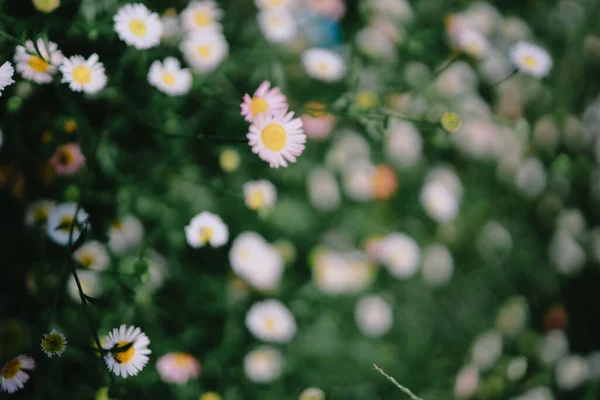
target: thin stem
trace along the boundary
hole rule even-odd
[[[422,119],[413,118],[397,112],[387,108],[381,107],[380,106],[379,111],[385,115],[391,116],[404,120],[417,123],[422,123],[435,125],[439,125],[439,122],[430,121]]]
[[[398,383],[395,379],[384,372],[380,367],[375,364],[373,364],[374,367],[376,371],[377,371],[389,380],[396,386],[406,394],[413,400],[423,400],[423,399],[417,396],[409,389],[405,387]]]
[[[452,65],[459,57],[461,53],[457,51],[453,53],[449,59],[436,70],[435,69],[434,76],[436,77],[438,76]]]
[[[515,68],[512,72],[505,77],[496,82],[491,85],[492,87],[497,86],[504,82],[513,76],[518,72],[518,69]]]

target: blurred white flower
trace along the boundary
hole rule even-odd
[[[596,380],[600,380],[600,351],[595,351],[591,353],[590,353],[587,358],[587,362],[589,366],[590,374],[589,373],[590,379]]]
[[[311,203],[314,208],[322,212],[328,212],[337,209],[341,200],[341,196],[339,186],[335,177],[330,171],[324,168],[316,168],[311,171],[308,181],[308,190]]]
[[[553,62],[548,52],[544,49],[529,42],[523,41],[519,41],[511,48],[509,53],[512,61],[519,70],[524,73],[538,78],[542,78],[548,75],[552,67]]]
[[[517,172],[515,179],[515,183],[518,190],[525,196],[529,198],[535,198],[542,194],[546,188],[547,180],[547,175],[545,167],[536,157],[528,157],[521,165]]]
[[[413,11],[410,4],[407,0],[370,0],[362,3],[365,4],[369,11],[390,18],[396,19],[402,22],[407,22],[411,20],[413,16]]]
[[[434,287],[442,286],[448,283],[452,277],[454,266],[452,255],[448,249],[448,248],[440,244],[432,244],[423,249],[422,274],[424,279],[427,284]]]
[[[167,383],[184,384],[191,380],[199,377],[200,373],[200,364],[196,358],[190,354],[181,352],[169,352],[159,358],[156,364],[156,368],[162,381]]]
[[[366,55],[375,59],[392,60],[395,58],[397,50],[397,46],[385,32],[375,26],[369,26],[360,30],[355,37],[356,44],[359,50]]]
[[[157,60],[152,63],[148,75],[148,80],[150,84],[166,94],[172,96],[179,96],[188,93],[192,85],[192,76],[190,70],[186,68],[181,68],[180,61],[172,57],[168,57],[162,62]]]
[[[228,55],[229,51],[229,46],[223,34],[217,31],[210,31],[206,32],[200,31],[189,34],[181,43],[180,48],[186,59],[193,69],[202,73],[209,73],[215,70],[225,59]]]
[[[369,163],[358,163],[355,165],[348,168],[345,172],[342,180],[345,194],[352,200],[360,202],[366,202],[374,198],[375,193],[374,178],[375,180],[376,167]]]
[[[525,375],[527,371],[528,365],[528,361],[526,357],[522,356],[518,356],[510,360],[507,367],[506,373],[508,380],[513,382],[522,379]]]
[[[568,275],[573,275],[578,273],[584,266],[586,259],[585,252],[583,248],[571,234],[571,233],[565,230],[557,230],[554,234],[549,244],[549,257],[553,265],[557,268],[559,272]]]
[[[358,163],[359,164],[370,163],[370,146],[366,139],[357,132],[348,130],[341,132],[337,135],[338,139],[333,144],[327,156],[327,164],[332,168],[343,171]]]
[[[538,355],[540,359],[545,365],[550,366],[557,362],[561,358],[567,354],[569,349],[569,344],[566,336],[563,331],[557,330],[552,330],[546,334],[543,338],[541,338],[538,344]]]
[[[418,270],[421,259],[420,248],[413,238],[403,233],[395,232],[387,235],[381,244],[382,257],[384,265],[388,268],[389,272],[398,279],[405,280],[413,276]]]
[[[259,383],[268,383],[278,378],[281,374],[283,366],[283,358],[280,352],[271,346],[260,346],[246,355],[244,359],[244,370],[246,375],[251,381]]]
[[[181,14],[181,18],[185,29],[190,32],[202,32],[219,31],[222,29],[220,23],[222,16],[222,11],[214,0],[203,0],[201,1],[191,1]]]
[[[444,97],[453,98],[469,92],[474,92],[478,82],[476,73],[467,63],[460,61],[454,63],[444,71],[437,77],[436,84],[437,91]]]
[[[461,399],[467,399],[473,397],[476,393],[479,387],[480,383],[480,373],[478,368],[474,365],[468,365],[463,368],[457,375],[454,387],[454,394],[456,398]]]
[[[514,17],[508,17],[504,19],[502,27],[502,34],[507,40],[511,42],[515,42],[523,40],[527,40],[531,36],[531,32],[529,27],[526,22],[518,18]]]
[[[529,390],[525,393],[520,396],[510,399],[513,400],[554,400],[554,397],[550,389],[546,387],[536,387]]]
[[[63,203],[53,208],[47,218],[46,231],[49,238],[56,243],[63,246],[69,244],[69,239],[71,239],[71,244],[75,243],[81,234],[81,226],[84,226],[89,215],[81,208],[78,209],[76,203]],[[77,221],[75,221],[75,214],[77,210]]]
[[[362,290],[370,284],[374,277],[374,267],[367,256],[363,253],[359,251],[352,251],[345,253],[339,253],[326,249],[318,250],[313,260],[313,279],[318,288],[324,293],[332,295],[355,292]]]
[[[513,243],[510,232],[500,223],[494,220],[486,222],[482,229],[477,240],[477,247],[482,257],[488,262],[497,262],[503,260],[512,251]]]
[[[559,360],[556,366],[555,375],[556,382],[558,387],[563,390],[572,390],[582,385],[589,377],[589,366],[586,359],[577,355],[570,355]]]
[[[258,9],[263,10],[284,10],[290,8],[293,4],[293,0],[255,0],[255,4]]]
[[[459,49],[470,56],[474,58],[479,59],[484,58],[487,54],[489,46],[490,46],[488,40],[482,34],[475,30],[471,29],[462,29],[459,33],[456,39],[456,43]]]
[[[45,227],[48,219],[48,217],[56,205],[55,201],[42,199],[29,204],[28,205],[25,212],[25,224],[28,226],[35,226],[43,228]]]
[[[445,223],[454,220],[458,214],[459,210],[459,204],[458,200],[448,188],[439,181],[432,181],[425,184],[421,191],[420,200],[422,205],[429,217],[440,223]]]
[[[325,400],[325,394],[323,390],[319,388],[313,387],[305,389],[301,394],[300,393],[299,400]]]
[[[260,290],[269,290],[273,289],[278,285],[283,273],[284,265],[284,261],[277,249],[268,243],[258,234],[254,232],[242,232],[234,241],[229,253],[229,260],[234,272],[252,286]]]
[[[384,335],[389,332],[392,327],[393,321],[393,314],[391,306],[382,298],[380,296],[372,295],[368,295],[360,298],[356,304],[355,309],[355,318],[357,325],[362,333],[366,336],[376,338]]]
[[[219,216],[209,212],[203,211],[192,218],[189,224],[184,228],[187,242],[192,248],[200,248],[208,244],[212,247],[221,247],[227,243],[229,236],[228,228]]]
[[[263,341],[269,342],[286,343],[292,340],[296,332],[296,323],[294,317],[286,306],[279,301],[274,299],[270,299],[253,304],[246,315],[245,323],[250,332],[257,338]]]
[[[472,361],[480,370],[488,370],[492,368],[500,358],[502,356],[503,344],[503,340],[501,332],[494,330],[483,333],[479,336],[472,347]]]
[[[574,208],[565,208],[559,212],[556,218],[555,225],[557,230],[562,230],[570,234],[575,237],[583,234],[586,228],[586,222],[585,217],[582,212],[578,209]]]
[[[143,226],[140,220],[136,217],[132,215],[125,215],[122,219],[118,220],[111,224],[108,234],[109,239],[108,246],[112,252],[118,255],[122,255],[128,251],[136,248],[141,242],[144,232]]]
[[[422,156],[423,140],[421,134],[412,123],[393,118],[390,121],[386,134],[385,149],[386,158],[397,167],[402,168],[408,168],[413,166],[418,163]]]
[[[312,48],[302,53],[302,62],[309,76],[317,80],[329,82],[336,82],[342,80],[346,73],[346,65],[342,57],[336,53],[332,51],[320,48]]]
[[[564,119],[562,124],[563,138],[563,142],[568,149],[574,151],[585,151],[591,146],[594,135],[591,133],[596,131],[595,127],[590,129],[579,119],[573,115],[569,115]]]
[[[488,35],[492,34],[497,28],[502,21],[502,16],[496,8],[491,4],[477,1],[470,4],[468,8],[464,12],[464,16],[469,28],[473,29],[483,34]]]
[[[178,39],[182,34],[182,29],[180,19],[177,15],[174,9],[169,9],[161,18],[161,23],[163,27],[163,33],[161,39],[167,41],[172,42]]]
[[[513,68],[510,60],[504,52],[490,46],[487,49],[485,57],[481,59],[477,67],[477,69],[481,76],[489,83],[494,84],[500,81],[510,74]],[[501,85],[498,90],[501,91]]]
[[[101,292],[101,286],[99,277],[97,271],[92,271],[79,270],[77,273],[84,294],[90,297],[94,298],[98,296]],[[69,280],[67,283],[67,290],[69,294],[73,301],[80,303],[81,301],[80,295],[78,289],[77,284],[73,276],[70,276]]]
[[[542,117],[536,121],[533,131],[533,140],[537,147],[549,153],[553,153],[557,148],[560,138],[560,134],[559,129],[552,116],[547,114],[546,116]]]
[[[453,137],[458,148],[464,153],[476,159],[481,160],[494,159],[501,143],[498,127],[490,120],[478,119],[465,121],[459,130]]]
[[[504,334],[508,336],[513,337],[523,330],[528,319],[529,309],[526,299],[521,296],[513,296],[504,303],[499,312],[496,319],[496,327]]]
[[[152,12],[143,4],[139,3],[123,5],[114,17],[114,29],[120,39],[128,45],[133,46],[139,50],[151,48],[159,45],[162,34],[162,24],[158,14]]]
[[[280,44],[284,44],[292,42],[295,38],[297,33],[297,27],[296,22],[292,15],[285,9],[278,9],[276,10],[263,10],[257,16],[259,25],[266,39],[270,42]]]
[[[54,74],[56,73],[58,68],[62,63],[64,58],[62,53],[58,48],[57,44],[49,41],[47,43],[43,38],[38,38],[36,44],[39,51],[43,58],[38,56],[33,41],[29,40],[25,41],[25,46],[17,46],[15,56],[16,69],[25,79],[30,80],[39,84],[46,84],[52,82]]]
[[[261,210],[273,208],[277,199],[277,189],[270,181],[262,179],[263,180],[252,181],[246,182],[243,186],[243,190],[245,199],[245,203],[248,208],[252,210]]]
[[[73,258],[77,261],[80,266],[91,270],[100,271],[106,270],[109,266],[110,260],[108,252],[103,244],[94,240],[92,240],[85,243],[73,253]]]
[[[16,82],[12,79],[14,74],[14,69],[11,63],[7,61],[0,66],[0,98],[2,95],[2,91],[8,86]]]

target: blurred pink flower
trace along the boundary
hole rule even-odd
[[[315,101],[311,101],[305,105],[306,112],[300,116],[306,135],[311,138],[316,139],[322,139],[327,137],[331,132],[336,122],[336,117],[325,112],[326,108],[326,105]]]
[[[251,122],[260,114],[265,113],[270,113],[272,114],[284,110],[288,108],[286,98],[280,91],[278,87],[271,88],[271,83],[268,81],[264,81],[251,98],[249,94],[245,94],[241,106],[241,115],[245,117],[246,121]]]
[[[309,6],[317,13],[328,17],[333,19],[337,21],[343,17],[346,11],[345,0],[308,0]]]
[[[159,358],[156,365],[157,370],[161,378],[165,382],[170,383],[183,384],[192,379],[195,379],[199,377],[201,368],[198,360],[190,354],[179,352],[171,352]]]
[[[79,171],[86,161],[81,151],[79,143],[70,143],[64,145],[58,146],[55,152],[49,161],[50,164],[58,175],[72,175]]]

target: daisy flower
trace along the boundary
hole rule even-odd
[[[271,299],[255,303],[250,309],[246,315],[245,323],[250,332],[258,339],[268,342],[273,342],[286,343],[292,340],[296,332],[296,323],[294,318],[290,311],[278,300]]]
[[[62,83],[68,83],[72,91],[78,92],[82,91],[89,94],[93,94],[98,92],[105,87],[107,80],[103,64],[99,62],[99,58],[97,54],[92,54],[87,60],[81,56],[77,55],[65,59],[59,69],[63,73]]]
[[[157,370],[162,380],[167,383],[183,384],[188,382],[189,380],[198,378],[201,370],[200,364],[196,358],[189,354],[181,352],[171,352],[159,358],[156,365]]]
[[[249,130],[247,137],[253,153],[257,154],[261,159],[269,163],[272,168],[277,168],[280,166],[287,167],[288,161],[294,163],[296,159],[305,149],[306,136],[303,131],[302,121],[298,118],[294,118],[294,112],[289,112],[285,109],[271,114],[259,114],[255,119]]]
[[[264,81],[251,98],[249,94],[245,94],[241,106],[241,115],[245,117],[246,121],[251,122],[260,114],[278,112],[284,110],[288,107],[285,96],[281,93],[279,88],[275,87],[271,88],[271,83],[268,81]]]
[[[189,245],[195,248],[203,247],[208,243],[213,247],[221,247],[227,243],[229,236],[228,228],[227,227],[219,216],[209,212],[205,211],[196,215],[185,228],[186,239]]]
[[[150,11],[146,6],[140,3],[127,4],[120,8],[114,18],[114,29],[120,39],[128,45],[133,46],[139,50],[151,48],[157,46],[160,42],[163,31],[162,24],[159,15]]]
[[[246,355],[244,359],[244,370],[246,375],[251,381],[259,383],[268,383],[278,378],[281,374],[283,367],[283,358],[280,352],[276,349],[270,346],[260,346]]]
[[[244,184],[243,188],[245,199],[245,203],[248,208],[252,210],[256,210],[272,208],[276,202],[277,196],[276,187],[270,182],[266,180],[259,180],[257,181],[251,181]]]
[[[531,43],[524,41],[517,42],[510,50],[509,55],[514,65],[523,73],[531,75],[537,78],[542,78],[548,75],[552,67],[553,62],[548,52],[544,49]]]
[[[48,216],[46,232],[49,238],[59,245],[67,245],[69,242],[69,235],[72,228],[72,243],[75,243],[81,234],[80,226],[83,226],[88,218],[88,214],[80,207],[77,213],[77,223],[75,223],[75,212],[77,208],[76,203],[63,203],[54,208]]]
[[[5,391],[9,393],[13,393],[23,388],[25,383],[29,380],[29,375],[23,370],[33,370],[35,367],[35,363],[33,358],[25,355],[20,355],[5,364],[0,371],[0,384],[2,391]]]
[[[132,215],[126,215],[126,216],[112,223],[108,232],[109,241],[108,246],[112,252],[118,255],[122,255],[127,251],[136,248],[141,241],[144,233],[144,229],[140,220],[136,217]]]
[[[0,98],[2,95],[2,91],[8,86],[14,83],[15,82],[12,78],[14,73],[14,69],[11,64],[10,62],[6,62],[1,66],[0,67]]]
[[[25,79],[33,81],[39,84],[43,84],[50,83],[59,66],[62,64],[64,58],[63,55],[54,42],[46,42],[40,38],[37,41],[37,47],[43,58],[36,55],[36,50],[34,44],[31,40],[26,41],[25,46],[17,46],[14,60],[16,64],[16,69]]]
[[[290,43],[296,37],[297,29],[297,25],[295,20],[291,14],[286,10],[264,10],[259,13],[257,17],[259,25],[266,39],[270,42],[280,44]]]
[[[48,333],[44,334],[44,335],[41,341],[41,347],[44,353],[51,359],[55,354],[60,357],[65,350],[67,343],[66,337],[54,329]]]
[[[28,226],[34,226],[45,227],[48,217],[51,211],[52,211],[56,204],[54,201],[48,200],[38,200],[28,205],[25,214],[25,224]]]
[[[184,28],[189,31],[208,30],[213,30],[220,31],[221,29],[220,20],[222,16],[222,12],[216,3],[212,0],[205,0],[203,1],[193,1],[182,11],[181,15]]]
[[[72,175],[79,171],[86,161],[84,156],[81,151],[80,145],[76,143],[70,143],[64,145],[58,146],[55,152],[49,161],[50,164],[58,175]]]
[[[272,290],[279,284],[284,270],[284,261],[280,253],[262,237],[258,234],[254,232],[242,232],[234,241],[229,253],[229,261],[233,271],[253,287],[260,290]]]
[[[102,271],[108,268],[110,260],[109,255],[104,245],[97,241],[93,240],[85,243],[73,253],[73,258],[78,262],[80,266],[96,271]]]
[[[457,46],[464,52],[469,55],[477,59],[482,58],[485,56],[489,49],[489,43],[487,39],[480,33],[472,29],[464,29],[457,35],[456,42]]]
[[[256,7],[262,10],[266,10],[285,9],[291,6],[293,1],[289,0],[255,0]]]
[[[108,368],[118,376],[125,378],[136,375],[142,370],[149,360],[148,355],[151,351],[148,347],[150,341],[140,328],[132,326],[128,327],[124,324],[117,328],[113,329],[109,334],[106,340],[105,347],[110,352],[104,356]]]
[[[346,67],[344,61],[340,55],[332,51],[320,48],[312,48],[304,52],[302,56],[302,62],[309,76],[315,79],[330,82],[336,82],[341,80],[346,74]]]
[[[36,9],[40,11],[45,13],[49,13],[53,11],[60,6],[60,0],[33,0],[33,4]]]
[[[189,64],[197,71],[207,73],[215,70],[228,55],[229,47],[225,37],[219,32],[214,32],[210,31],[206,33],[193,33],[181,42],[181,50]]]
[[[168,57],[162,62],[157,60],[152,63],[148,75],[148,80],[150,84],[166,94],[172,96],[184,95],[184,94],[188,93],[192,85],[192,76],[190,70],[186,68],[181,68],[180,63],[178,60],[172,57]]]

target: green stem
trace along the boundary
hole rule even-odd
[[[409,389],[398,383],[395,379],[384,372],[380,367],[375,364],[373,364],[374,367],[376,371],[377,371],[389,380],[396,386],[405,393],[413,400],[423,400],[423,399],[417,396]]]

